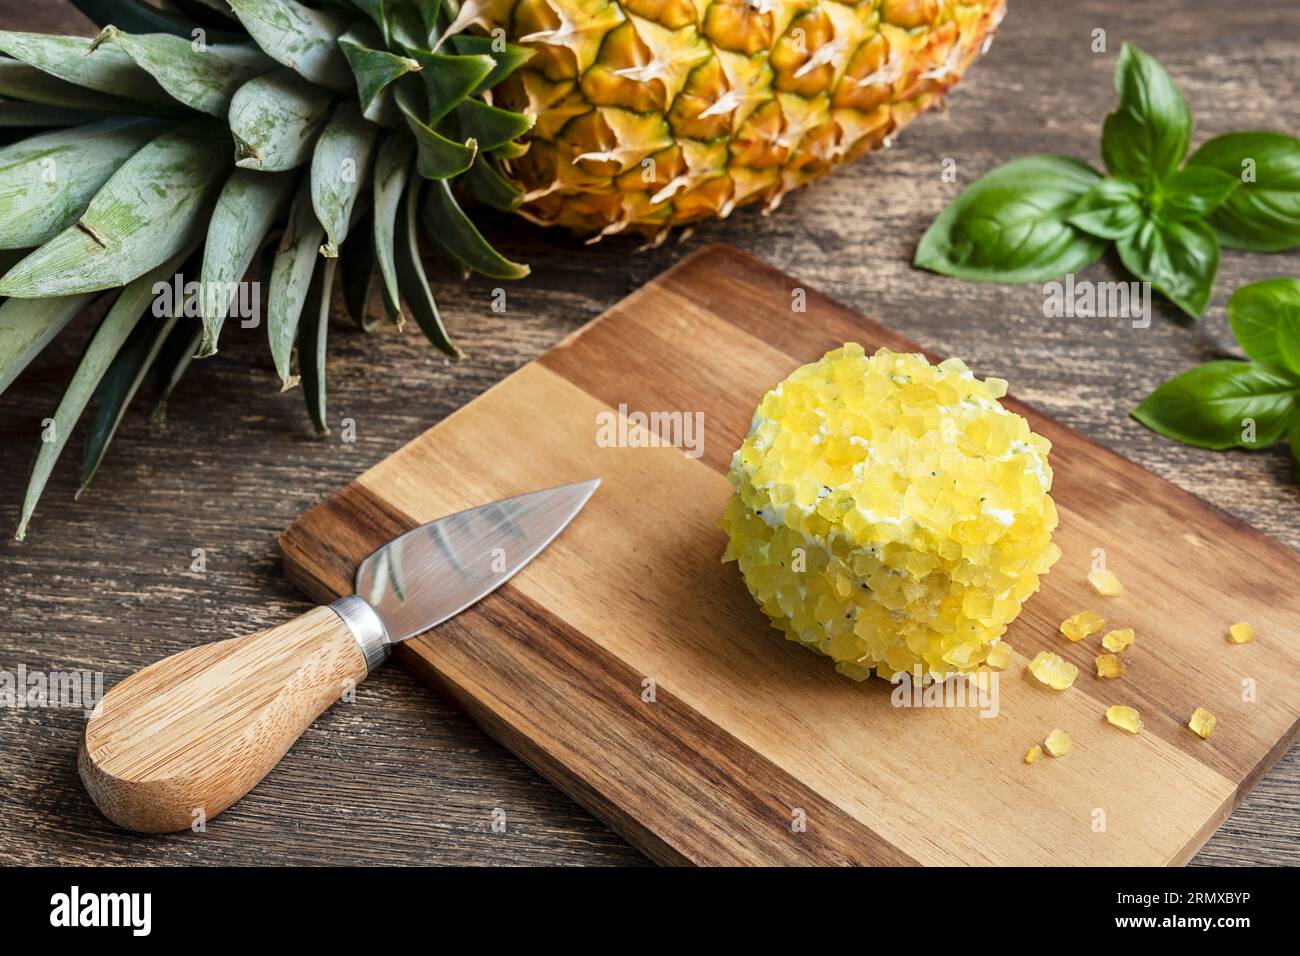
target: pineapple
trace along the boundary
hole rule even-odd
[[[300,384],[316,431],[326,433],[325,359],[330,307],[337,275],[350,315],[368,331],[373,290],[393,323],[411,318],[438,349],[459,357],[431,292],[420,252],[429,251],[462,272],[516,280],[529,270],[494,250],[464,210],[473,201],[596,238],[625,231],[658,243],[674,228],[754,202],[774,209],[786,192],[881,144],[956,83],[1004,14],[1005,0],[363,0],[179,0],[157,8],[135,0],[72,0],[102,27],[97,38],[0,32],[0,157],[0,392],[80,313],[103,295],[106,309],[41,439],[20,518],[20,540],[73,427],[91,409],[81,480],[90,482],[126,408],[149,373],[158,380],[157,414],[193,359],[213,355],[228,318],[246,319],[244,276],[262,277],[269,349],[284,389]]]

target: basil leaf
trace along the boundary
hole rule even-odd
[[[1097,183],[1081,196],[1071,208],[1066,221],[1093,236],[1105,239],[1119,239],[1129,236],[1138,229],[1146,214],[1142,201],[1142,193],[1137,184],[1129,180],[1107,178]]]
[[[1106,243],[1074,228],[1064,220],[1073,203],[1101,178],[1088,164],[1068,157],[1042,154],[1015,160],[988,173],[963,191],[936,219],[919,242],[913,265],[946,275],[978,281],[1007,283],[1045,281],[1082,269],[1102,256]]]
[[[1209,167],[1187,166],[1171,175],[1160,184],[1157,203],[1157,207],[1161,215],[1170,220],[1183,221],[1202,219],[1223,203],[1239,187],[1239,181],[1230,175]]]
[[[1125,42],[1116,65],[1115,86],[1120,98],[1119,108],[1107,117],[1103,126],[1102,153],[1105,166],[1112,176],[1121,176],[1134,180],[1151,192],[1157,183],[1175,171],[1186,154],[1191,134],[1191,117],[1189,108],[1180,91],[1159,63],[1134,45]]]
[[[1161,385],[1132,412],[1133,417],[1153,431],[1186,444],[1217,450],[1234,447],[1257,449],[1273,444],[1285,433],[1300,404],[1300,380],[1275,369],[1255,363],[1226,360],[1211,362],[1190,370]],[[1251,421],[1254,425],[1253,441],[1249,441]]]
[[[1184,223],[1148,220],[1131,236],[1118,240],[1117,250],[1126,268],[1140,279],[1150,282],[1154,288],[1191,316],[1199,317],[1208,302],[1219,260],[1218,244],[1212,231],[1204,222],[1196,221]]]
[[[1259,131],[1233,133],[1213,138],[1199,148],[1188,161],[1189,166],[1212,167],[1237,179],[1241,186],[1209,219],[1224,245],[1231,248],[1268,252],[1279,251],[1300,246],[1300,139],[1279,133]]]
[[[1230,298],[1228,306],[1229,323],[1237,340],[1248,356],[1256,361],[1284,368],[1300,375],[1300,278],[1276,278],[1239,287]]]

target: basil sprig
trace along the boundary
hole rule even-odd
[[[1270,446],[1288,436],[1293,454],[1300,466],[1300,279],[1278,277],[1236,289],[1229,302],[1229,321],[1234,334],[1250,361],[1216,360],[1187,371],[1158,387],[1131,414],[1150,429],[1183,443],[1211,449],[1242,448],[1254,450]]]
[[[1040,153],[994,169],[967,188],[939,215],[920,241],[913,264],[946,275],[986,282],[1045,282],[1095,263],[1112,241],[1126,269],[1194,318],[1207,306],[1219,262],[1220,242],[1231,248],[1274,251],[1300,246],[1300,140],[1279,133],[1257,132],[1228,134],[1208,141],[1184,164],[1191,138],[1192,120],[1185,98],[1164,69],[1138,47],[1125,43],[1116,64],[1115,83],[1120,103],[1103,124],[1101,147],[1106,176],[1081,161]]]

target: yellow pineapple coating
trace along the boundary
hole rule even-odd
[[[1053,757],[1060,757],[1068,753],[1072,746],[1072,742],[1067,733],[1058,728],[1053,730],[1045,740],[1044,745],[1047,752]]]
[[[1135,634],[1132,628],[1110,630],[1102,637],[1102,644],[1105,649],[1113,653],[1120,653],[1135,642]]]
[[[1239,644],[1243,644],[1255,641],[1255,631],[1251,624],[1244,622],[1240,622],[1232,624],[1229,630],[1229,639],[1234,643]]]
[[[1113,571],[1108,570],[1095,570],[1090,572],[1087,577],[1090,584],[1099,595],[1110,597],[1121,595],[1125,589]]]
[[[1215,715],[1203,708],[1197,707],[1189,720],[1189,727],[1203,739],[1208,739],[1214,731],[1217,722]]]
[[[923,356],[881,350],[868,357],[860,345],[848,344],[799,369],[763,396],[728,474],[733,490],[720,523],[729,538],[723,561],[735,560],[755,601],[785,636],[832,658],[839,671],[856,679],[905,672],[933,675],[972,671],[984,664],[1003,633],[1061,552],[1050,540],[1058,518],[1050,495],[1049,442],[998,403],[1006,384],[981,382],[956,358],[932,366]]]
[[[1077,666],[1065,660],[1058,655],[1048,651],[1041,651],[1028,665],[1029,672],[1042,683],[1056,690],[1065,690],[1072,686],[1078,675]]]
[[[1110,724],[1131,734],[1136,735],[1141,731],[1143,725],[1138,711],[1133,708],[1122,705],[1113,705],[1106,710],[1106,719]]]
[[[1124,676],[1124,666],[1122,661],[1116,654],[1109,653],[1096,656],[1095,661],[1098,678],[1116,679]]]
[[[1066,619],[1060,626],[1060,632],[1070,640],[1076,642],[1101,630],[1106,623],[1095,611],[1085,610],[1077,613]]]
[[[491,91],[495,103],[535,119],[522,156],[505,154],[507,172],[525,188],[522,213],[535,221],[599,235],[627,230],[662,238],[672,226],[729,213],[738,206],[758,201],[774,208],[784,194],[885,143],[921,111],[938,104],[984,47],[1006,10],[1003,0],[520,0],[469,0],[471,29],[481,33],[503,28],[508,39],[532,49],[533,58]]]

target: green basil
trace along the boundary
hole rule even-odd
[[[1163,68],[1152,58],[1132,44],[1124,43],[1118,60],[1115,75],[1115,88],[1120,97],[1120,107],[1107,117],[1103,126],[1102,153],[1105,166],[1112,176],[1120,176],[1139,182],[1149,193],[1162,180],[1177,170],[1187,151],[1191,133],[1191,114],[1185,99]]]
[[[1140,279],[1150,282],[1152,286],[1189,315],[1199,317],[1209,300],[1219,260],[1219,248],[1213,232],[1204,222],[1164,222],[1149,219],[1132,235],[1118,241],[1117,250],[1126,268]]]
[[[1273,444],[1286,432],[1300,401],[1300,379],[1268,366],[1238,361],[1225,360],[1207,363],[1182,374],[1160,386],[1132,412],[1134,418],[1157,433],[1190,445],[1219,450],[1234,447],[1257,449]],[[1254,441],[1246,440],[1248,420],[1254,423]]]
[[[1238,180],[1241,186],[1209,219],[1223,244],[1230,248],[1268,252],[1280,251],[1300,246],[1300,139],[1279,133],[1262,131],[1232,133],[1213,138],[1198,149],[1188,162],[1190,166],[1214,168]]]
[[[1202,219],[1223,203],[1239,186],[1238,180],[1220,171],[1209,167],[1187,166],[1166,178],[1160,185],[1157,195],[1156,207],[1161,215],[1169,220],[1183,222]]]
[[[1300,278],[1277,278],[1254,283],[1238,288],[1229,300],[1228,309],[1229,322],[1236,339],[1248,356],[1258,362],[1280,367],[1300,375]]]
[[[1077,200],[1102,177],[1088,165],[1069,157],[1041,154],[1013,161],[988,173],[963,191],[939,216],[920,240],[913,264],[938,273],[971,280],[1008,283],[1046,281],[1083,268],[1100,258],[1106,243],[1071,226],[1065,218]]]
[[[1074,203],[1067,217],[1066,221],[1093,236],[1105,239],[1120,239],[1128,236],[1137,230],[1146,216],[1141,188],[1130,180],[1106,178],[1093,186]]]

